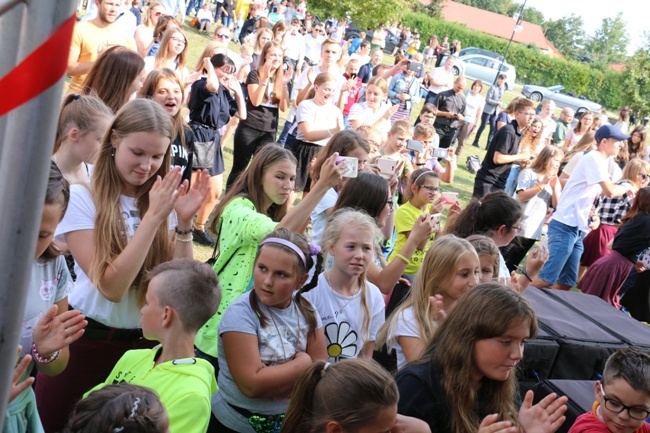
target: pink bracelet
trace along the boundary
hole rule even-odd
[[[33,356],[34,361],[40,364],[49,364],[56,360],[58,358],[59,354],[59,350],[56,351],[52,353],[49,357],[45,358],[41,356],[36,347],[35,343],[32,343],[31,352],[32,358]]]

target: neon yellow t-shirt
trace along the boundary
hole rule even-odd
[[[84,395],[84,399],[93,391],[102,388],[107,385],[125,382],[150,388],[154,390],[158,395],[169,416],[171,433],[206,433],[211,413],[211,397],[217,390],[217,386],[212,365],[205,360],[197,358],[187,358],[174,360],[155,365],[155,361],[163,347],[159,345],[151,349],[131,350],[126,352],[117,363],[104,383],[98,385]]]
[[[388,259],[389,264],[394,260],[408,239],[406,235],[412,230],[414,224],[419,216],[429,212],[431,204],[427,204],[424,210],[420,210],[414,206],[409,201],[400,206],[396,213],[395,220],[395,228],[397,236],[395,246],[391,254]],[[429,239],[424,250],[416,250],[413,254],[410,261],[403,274],[413,275],[417,273],[423,262],[425,256],[432,243],[432,239]]]

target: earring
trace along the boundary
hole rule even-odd
[[[111,157],[113,157],[114,159],[115,155],[115,147],[112,148]]]

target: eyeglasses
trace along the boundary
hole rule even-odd
[[[218,33],[214,36],[220,39],[230,39],[230,36],[226,34],[218,34]]]
[[[388,199],[390,200],[387,200],[386,204],[388,205],[390,210],[392,211],[394,208],[394,203],[392,199]]]
[[[522,226],[512,226],[511,228],[517,231],[518,232],[520,232],[522,230]]]
[[[636,407],[631,407],[624,404],[616,400],[608,398],[605,394],[604,390],[604,386],[601,381],[601,393],[603,398],[605,402],[604,407],[612,412],[617,414],[621,413],[625,410],[627,410],[629,415],[632,419],[639,420],[644,420],[650,416],[650,411],[642,408]]]
[[[159,17],[164,13],[162,12],[153,12],[153,14],[155,17]]]
[[[427,190],[428,192],[433,193],[437,193],[441,191],[442,190],[438,187],[436,187],[423,185],[420,187],[423,188]]]
[[[186,41],[183,39],[176,37],[172,37],[171,40],[177,43],[184,45],[186,45]]]

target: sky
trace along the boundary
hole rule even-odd
[[[647,18],[650,11],[650,2],[645,0],[533,0],[528,0],[526,6],[534,7],[544,14],[545,19],[556,19],[574,14],[581,16],[583,20],[585,32],[591,36],[601,26],[603,18],[609,17],[614,18],[619,12],[623,12],[623,18],[627,25],[627,32],[630,39],[630,47],[628,51],[630,55],[643,44],[643,31],[650,31],[650,22]],[[517,0],[522,4],[522,0]]]

